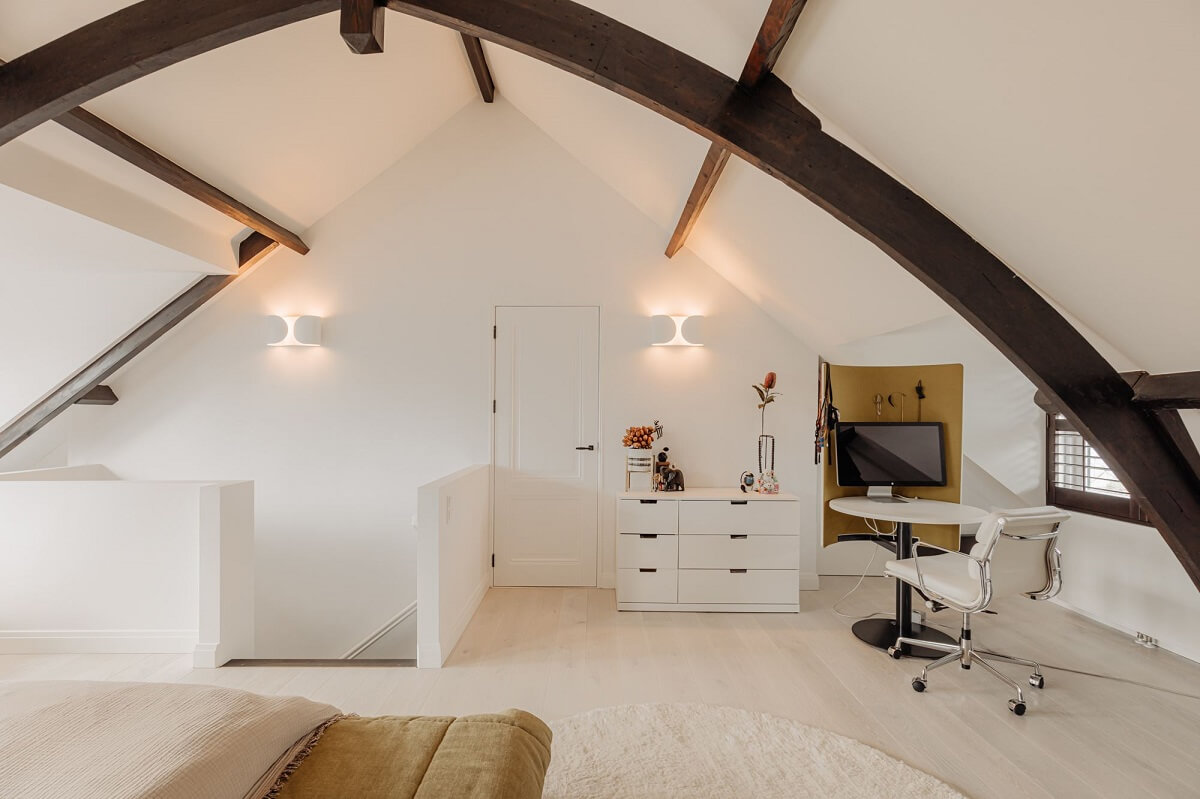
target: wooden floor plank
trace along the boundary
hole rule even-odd
[[[700,702],[745,708],[801,721],[861,740],[944,780],[977,799],[1144,795],[1169,799],[1193,795],[1200,780],[1200,762],[1191,754],[1200,749],[1200,665],[1167,653],[1133,646],[1126,636],[1052,604],[1010,600],[997,603],[998,613],[975,623],[977,645],[1063,667],[1123,677],[1128,683],[1047,669],[1047,689],[1026,691],[1029,713],[1018,719],[1007,710],[1008,688],[980,671],[949,666],[931,673],[929,691],[917,695],[909,685],[921,662],[893,659],[853,638],[848,620],[831,609],[857,578],[823,578],[823,590],[802,593],[800,614],[617,613],[613,592],[599,589],[492,589],[443,669],[381,668],[273,668],[192,670],[189,655],[0,655],[0,679],[74,679],[153,680],[219,684],[267,693],[308,696],[362,714],[463,714],[521,706],[551,721],[598,707],[645,702]],[[854,616],[890,608],[893,588],[886,580],[871,578],[838,608]],[[933,623],[955,631],[959,619],[945,612],[929,617]],[[1028,676],[1021,667],[1000,667],[1019,681]]]

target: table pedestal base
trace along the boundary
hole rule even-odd
[[[898,623],[893,619],[866,619],[856,622],[852,627],[853,634],[863,641],[875,647],[886,650],[894,645],[899,634]],[[904,636],[938,643],[957,644],[957,640],[939,630],[914,623],[911,633]],[[944,656],[946,652],[918,647],[911,647],[906,656],[928,659],[935,659]]]

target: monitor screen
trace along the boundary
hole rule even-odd
[[[836,428],[836,465],[838,486],[940,486],[946,484],[945,461],[942,424],[938,422],[895,423],[891,422],[839,422]]]

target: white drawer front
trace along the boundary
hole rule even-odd
[[[652,570],[633,568],[618,568],[617,573],[617,602],[677,603],[677,570],[673,568]]]
[[[679,536],[660,534],[619,534],[617,544],[617,568],[645,568],[650,567],[676,569],[678,560],[677,555],[678,551],[677,542]]]
[[[618,501],[618,510],[617,529],[619,533],[647,533],[670,534],[677,532],[678,526],[678,500],[654,500],[648,501],[623,499]]]
[[[679,502],[679,529],[681,533],[704,534],[721,534],[798,535],[800,526],[800,503],[793,501],[746,500],[744,505],[728,501],[683,500]]]
[[[794,536],[750,535],[746,534],[726,535],[680,535],[678,564],[680,568],[705,569],[739,568],[748,569],[797,569],[799,562],[799,538]]]
[[[799,572],[778,570],[750,570],[735,572],[725,569],[709,569],[699,570],[681,569],[678,573],[678,595],[680,603],[775,604],[798,604],[799,584]]]

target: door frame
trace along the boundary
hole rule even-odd
[[[489,587],[495,587],[495,557],[496,541],[495,537],[496,487],[496,430],[498,309],[503,308],[584,308],[597,310],[597,434],[596,515],[596,556],[592,587],[600,588],[603,567],[604,527],[604,514],[601,502],[603,491],[606,448],[604,444],[604,392],[603,388],[604,324],[604,306],[598,302],[594,304],[580,303],[546,304],[493,304],[491,316],[491,356],[489,360],[490,396],[488,411],[489,423],[489,543],[492,555],[492,565],[489,576]]]

